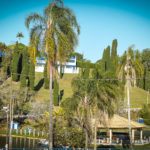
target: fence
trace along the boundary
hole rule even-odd
[[[30,129],[29,131],[21,129],[13,129],[12,131],[12,135],[24,136],[29,137],[48,137],[48,133],[46,133],[43,131],[39,131],[34,129],[32,130]],[[6,134],[6,131],[0,131],[0,134]]]

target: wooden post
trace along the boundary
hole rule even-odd
[[[132,129],[132,143],[134,143],[134,135],[135,131],[136,130]]]
[[[20,133],[22,136],[22,129],[20,129]]]
[[[143,132],[141,128],[140,133],[140,140],[143,144]]]
[[[112,129],[108,130],[110,131],[110,144],[112,144]]]
[[[35,130],[34,128],[33,135],[34,137],[35,135]]]

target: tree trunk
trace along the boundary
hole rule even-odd
[[[47,64],[47,78],[51,77],[50,76],[50,61],[48,59]]]
[[[86,135],[85,146],[86,150],[88,147],[88,133],[86,129],[85,130]]]
[[[96,139],[97,141],[97,130],[96,121],[96,117],[95,119],[94,132],[94,150],[96,150],[97,145],[96,141],[97,143]]]
[[[49,87],[49,91],[50,95],[48,96],[50,96],[49,107],[49,147],[50,149],[53,148],[53,94],[52,96],[53,92],[52,85],[53,83],[53,79],[52,81],[53,77],[52,64],[52,62],[48,63],[50,64],[50,69],[49,67],[50,72],[49,79],[50,77]]]
[[[146,66],[144,69],[144,74],[143,83],[143,87],[145,91],[146,89],[146,78],[145,80],[146,76]]]

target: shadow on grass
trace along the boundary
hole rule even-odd
[[[44,79],[45,78],[41,79],[35,87],[34,89],[35,91],[39,91],[43,85],[44,83]]]

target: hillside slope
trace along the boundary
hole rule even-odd
[[[143,104],[147,104],[147,91],[144,90],[136,87],[132,87],[130,90],[130,103],[132,108],[142,108]],[[44,84],[43,86],[44,81],[43,77],[43,73],[35,73],[35,93],[34,99],[41,102],[48,101],[49,101],[49,90],[45,89],[44,88]],[[65,74],[63,77],[63,79],[60,79],[58,80],[59,84],[59,90],[64,90],[64,94],[62,98],[63,101],[66,98],[71,97],[73,93],[72,90],[71,85],[71,81],[75,76],[76,78],[77,74]],[[8,78],[1,87],[3,89],[2,92],[9,93],[10,93],[11,83],[11,78]],[[20,82],[12,82],[12,89],[16,91],[19,91],[20,87]],[[127,94],[125,89],[125,95],[124,104],[126,108],[127,106],[127,100],[126,96]],[[148,103],[150,103],[150,93],[148,96]],[[3,86],[5,87],[6,85],[6,88],[3,88]]]
[[[64,90],[64,94],[62,98],[62,100],[71,96],[72,94],[71,81],[75,76],[76,78],[77,74],[65,74],[63,77],[63,79],[59,79],[58,81],[59,85],[59,90]],[[36,76],[35,79],[35,90],[37,86],[38,88],[38,84],[40,88],[40,89],[37,90],[37,93],[35,98],[37,99],[35,100],[45,101],[43,100],[48,100],[49,98],[49,90],[43,88],[45,87],[42,84],[43,84],[42,80],[43,82],[43,73],[36,73],[35,76]],[[41,86],[39,83],[41,82]]]
[[[133,86],[130,90],[130,103],[132,108],[140,108],[145,104],[147,104],[147,94],[148,96],[148,103],[150,103],[150,94],[146,93],[148,92],[140,88],[134,87]],[[127,95],[125,90],[125,104],[127,104],[127,102],[126,95]]]

